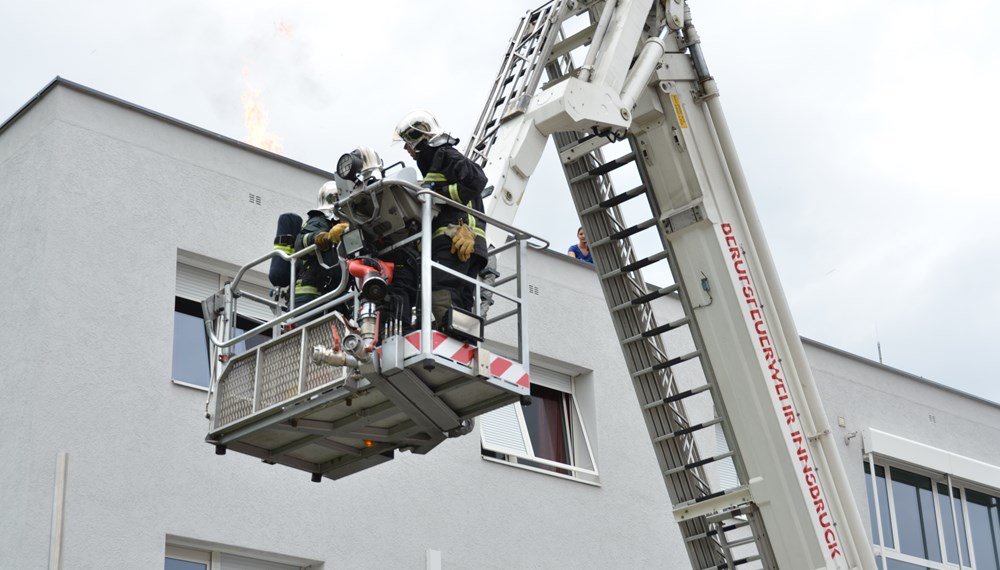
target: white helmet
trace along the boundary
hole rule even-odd
[[[420,142],[426,140],[430,143],[431,140],[445,134],[439,125],[435,117],[427,111],[412,111],[403,117],[396,126],[394,133],[394,140],[401,140],[411,148],[415,149]]]
[[[338,200],[338,190],[336,181],[328,181],[322,185],[318,192],[317,207],[316,209],[329,217],[335,214],[335,206]]]

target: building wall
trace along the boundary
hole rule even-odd
[[[0,517],[0,568],[47,568],[57,456],[68,453],[62,568],[161,568],[166,542],[275,554],[300,564],[331,568],[424,568],[427,549],[441,551],[442,568],[686,568],[686,557],[595,274],[591,267],[550,251],[530,254],[529,339],[534,363],[576,375],[600,472],[600,485],[590,485],[481,459],[479,433],[447,441],[425,457],[401,453],[391,462],[335,482],[311,483],[308,474],[233,453],[219,457],[206,443],[205,392],[171,382],[173,308],[177,255],[226,271],[269,250],[277,216],[284,211],[305,212],[328,175],[59,83],[0,134],[0,254],[7,264],[0,281],[10,301],[0,309],[0,454],[0,488],[5,489],[5,516]],[[833,424],[843,415],[847,425],[836,436],[871,426],[1000,464],[999,408],[812,343],[807,348]],[[859,436],[842,448],[859,507],[866,511]],[[656,310],[661,316],[678,315],[679,307],[667,298]]]

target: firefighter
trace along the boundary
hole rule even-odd
[[[299,260],[299,264],[296,270],[297,277],[294,289],[294,306],[299,307],[334,289],[341,282],[341,272],[335,247],[342,235],[349,227],[347,223],[336,220],[334,207],[337,200],[336,182],[331,181],[324,184],[319,190],[317,207],[307,213],[308,219],[303,225],[295,240],[295,250],[298,251],[314,244],[321,253],[323,261],[330,269],[324,268],[314,256],[307,256]]]
[[[403,141],[406,149],[423,175],[423,186],[443,196],[479,212],[483,212],[482,194],[488,180],[481,167],[463,155],[455,146],[459,141],[442,130],[434,116],[425,111],[414,111],[403,117],[395,129],[395,139]],[[473,215],[454,207],[443,205],[433,221],[432,260],[473,280],[467,281],[441,271],[432,272],[433,312],[436,322],[440,324],[451,306],[471,310],[475,301],[475,280],[481,269],[487,265],[488,254],[485,236],[485,223]]]

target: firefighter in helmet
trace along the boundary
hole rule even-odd
[[[403,142],[407,151],[415,161],[423,176],[423,186],[443,196],[479,212],[483,212],[482,194],[488,180],[481,167],[463,155],[455,146],[459,141],[441,128],[434,116],[425,111],[414,111],[402,117],[395,130],[395,138]],[[443,205],[433,221],[432,257],[434,261],[474,280],[488,261],[487,243],[485,237],[485,223],[476,216],[454,207]],[[432,275],[433,314],[439,324],[450,307],[454,306],[469,310],[473,308],[475,292],[474,282],[466,281],[444,272],[436,271]]]
[[[347,223],[336,220],[335,207],[338,195],[335,181],[330,181],[322,185],[318,194],[317,206],[307,213],[308,219],[303,225],[295,240],[295,250],[298,251],[314,244],[321,253],[324,262],[330,269],[324,268],[314,256],[306,256],[300,260],[296,272],[297,277],[294,288],[295,307],[299,307],[334,289],[341,282],[341,272],[335,247],[342,235],[349,227]]]

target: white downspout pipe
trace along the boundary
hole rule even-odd
[[[67,451],[60,451],[57,457],[56,477],[55,477],[51,523],[49,558],[48,570],[61,570],[61,553],[64,517],[65,495],[68,455]]]

